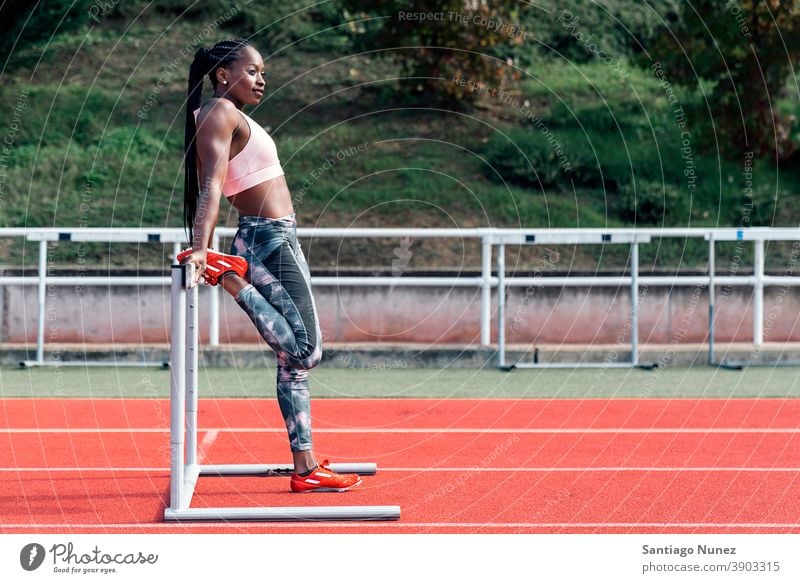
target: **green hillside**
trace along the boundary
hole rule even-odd
[[[426,103],[404,92],[399,63],[353,49],[354,16],[332,1],[319,10],[288,17],[283,26],[270,24],[300,7],[303,2],[268,3],[272,12],[266,25],[264,10],[207,0],[186,14],[178,4],[133,2],[119,6],[84,3],[87,18],[50,36],[14,48],[3,72],[0,95],[6,114],[3,132],[12,139],[3,167],[0,226],[177,227],[182,222],[184,103],[189,62],[198,45],[233,36],[249,36],[265,57],[268,88],[262,104],[249,114],[269,129],[277,144],[302,226],[476,227],[731,226],[745,224],[796,226],[800,217],[800,176],[796,167],[761,158],[750,161],[722,157],[707,131],[708,87],[666,86],[653,70],[636,65],[632,56],[618,55],[627,75],[617,75],[601,60],[576,61],[531,46],[530,64],[515,66],[518,78],[500,87],[477,88],[478,100],[446,105]],[[387,267],[397,242],[313,242],[312,268]],[[412,241],[411,269],[475,268],[480,249],[456,242]],[[95,245],[89,248],[90,263],[97,266],[163,267],[167,248]],[[677,241],[643,252],[644,260],[663,267],[699,268],[703,265],[704,243]],[[595,249],[563,250],[573,269],[613,269],[624,263],[625,250],[608,250],[598,265]],[[32,249],[2,241],[7,265],[36,262]],[[54,246],[54,256],[66,265],[74,262],[74,246]],[[442,70],[439,84],[465,84],[457,70]],[[236,214],[224,203],[221,220],[234,227]],[[779,107],[797,112],[796,101],[783,95]],[[536,263],[536,252],[528,252],[522,264]],[[756,177],[748,193],[746,170]]]

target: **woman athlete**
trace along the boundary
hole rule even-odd
[[[361,483],[360,477],[354,474],[340,475],[329,469],[327,461],[317,463],[312,448],[308,370],[319,363],[322,353],[320,328],[310,286],[309,270],[296,236],[296,223],[290,194],[274,143],[265,130],[242,111],[243,105],[257,105],[264,94],[265,81],[264,64],[260,53],[244,39],[232,39],[197,51],[190,69],[185,136],[185,188],[184,217],[192,247],[178,255],[178,261],[195,265],[196,284],[201,276],[212,285],[221,284],[253,321],[260,334],[277,355],[277,398],[287,428],[294,466],[290,485],[293,492],[345,491]],[[239,211],[239,225],[229,256],[209,249],[218,217],[222,194]],[[201,106],[203,79],[208,74],[215,94]]]

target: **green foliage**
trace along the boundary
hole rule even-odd
[[[505,182],[539,191],[570,193],[576,188],[590,188],[608,200],[608,210],[626,222],[680,226],[699,222],[706,224],[739,224],[746,213],[754,226],[773,224],[776,188],[774,176],[770,176],[766,167],[759,167],[757,185],[751,198],[743,197],[743,168],[735,162],[722,161],[691,150],[682,150],[682,143],[672,135],[661,133],[659,140],[627,128],[611,133],[603,125],[592,127],[584,124],[582,128],[566,127],[549,129],[564,153],[564,158],[558,157],[554,144],[536,128],[511,130],[504,135],[494,134],[482,150],[492,168],[485,173],[498,184]]]
[[[178,0],[159,0],[155,2],[148,0],[128,0],[116,2],[107,2],[113,5],[113,9],[106,11],[113,17],[128,20],[154,14],[177,16],[187,19],[202,20],[227,10],[237,3],[230,0],[194,0],[189,3]]]
[[[14,148],[5,180],[5,190],[10,193],[3,205],[3,226],[83,225],[88,226],[133,226],[163,223],[169,203],[168,193],[172,192],[178,179],[181,160],[179,151],[172,149],[163,157],[161,141],[145,128],[119,127],[110,130],[94,144],[86,146],[77,143],[46,145],[28,144]]]
[[[569,183],[570,177],[569,171],[559,162],[557,150],[553,148],[544,135],[538,132],[524,129],[512,129],[505,133],[494,133],[485,146],[482,151],[490,165],[486,170],[490,179],[498,183],[508,181],[517,185],[539,189]]]
[[[741,198],[741,163],[718,160],[703,151],[697,120],[702,97],[699,93],[679,90],[681,108],[677,109],[668,103],[656,79],[645,72],[635,72],[623,84],[613,76],[608,76],[606,63],[596,62],[575,67],[570,65],[571,77],[556,67],[541,67],[537,79],[524,84],[527,107],[519,106],[517,127],[491,135],[482,151],[494,169],[485,171],[489,178],[500,183],[505,182],[538,190],[555,190],[567,194],[578,188],[592,188],[608,201],[607,210],[626,222],[679,226],[701,222],[708,224],[736,224],[743,216],[745,203]],[[767,201],[761,200],[760,205],[750,211],[753,219],[764,220]],[[759,185],[775,184],[773,178],[765,177],[761,168]]]
[[[140,127],[122,126],[109,129],[102,137],[98,145],[102,152],[114,156],[154,158],[160,154],[162,149],[162,142],[154,137],[148,129]]]
[[[746,191],[742,155],[718,156],[716,147],[739,138],[707,131],[728,109],[715,93],[725,82],[714,76],[715,54],[691,43],[692,63],[710,77],[693,80],[664,61],[668,87],[647,62],[636,59],[639,41],[657,51],[663,39],[648,45],[653,23],[670,12],[668,1],[645,4],[626,0],[493,4],[497,20],[536,33],[522,39],[475,25],[460,2],[369,2],[290,0],[279,5],[250,3],[207,38],[206,45],[225,36],[248,36],[264,53],[275,95],[252,115],[273,130],[297,211],[305,224],[371,226],[443,226],[572,227],[640,225],[797,225],[800,208],[800,175],[795,164],[754,160],[751,183]],[[0,97],[10,117],[23,89],[25,96],[4,170],[0,225],[178,226],[181,211],[183,121],[180,114],[185,97],[186,60],[169,73],[162,69],[209,24],[232,6],[231,2],[208,0],[188,4],[137,0],[117,3],[82,26],[30,43],[22,61],[38,63],[34,76],[22,69],[0,89]],[[705,244],[666,240],[654,251],[642,248],[642,258],[656,266],[704,261]],[[467,22],[399,21],[400,10],[461,11]],[[800,116],[800,108],[784,78],[775,107],[782,119]],[[349,146],[367,143],[366,151],[340,160],[330,169],[318,172],[325,162]],[[498,75],[507,57],[526,67],[517,83]],[[403,103],[438,102],[442,93],[456,102],[453,108],[395,108]],[[138,262],[163,266],[162,250],[134,249]],[[434,266],[448,249],[422,246],[414,252]],[[418,79],[393,86],[385,80],[403,76],[435,77],[417,93]],[[107,246],[88,247],[97,263],[111,261]],[[235,222],[235,211],[224,202],[220,221]],[[625,262],[624,250],[603,250],[604,257]],[[146,119],[136,117],[151,94],[155,97]],[[591,249],[578,258],[581,267],[595,262]],[[392,49],[399,46],[423,47],[435,44],[448,50]],[[687,139],[678,124],[677,107],[685,116]],[[317,256],[344,262],[333,248],[326,256],[316,249]],[[784,125],[790,140],[798,140],[798,127]],[[731,59],[745,59],[740,47],[731,47]],[[347,260],[369,256],[369,245]],[[382,50],[383,60],[359,50]],[[564,9],[572,13],[570,20],[556,21]],[[70,247],[53,251],[69,260]],[[491,91],[504,88],[503,98]]]
[[[50,41],[56,35],[83,27],[89,20],[89,0],[40,0],[36,3],[25,0],[5,0],[0,7],[0,55],[6,55],[12,58],[24,48],[41,41]]]
[[[732,0],[724,3],[713,0],[699,0],[681,5],[679,20],[667,26],[661,26],[650,46],[646,61],[642,55],[642,63],[650,67],[654,61],[660,61],[669,81],[694,86],[703,78],[713,83],[714,125],[722,135],[725,154],[737,156],[752,150],[759,156],[786,159],[795,151],[796,145],[792,140],[792,127],[795,121],[775,107],[786,80],[800,56],[800,1],[764,2],[757,0]]]
[[[330,50],[344,46],[348,40],[344,29],[347,25],[338,0],[284,0],[280,2],[238,2],[234,0],[198,0],[188,3],[178,0],[161,0],[155,3],[150,0],[132,0],[118,3],[110,15],[114,18],[129,21],[146,14],[168,15],[171,19],[200,23],[213,23],[223,15],[228,15],[224,22],[220,22],[220,28],[230,36],[244,37],[263,50],[266,55],[282,51],[291,46],[308,51]],[[207,44],[213,44],[218,38],[209,38]],[[219,34],[220,39],[226,35]]]
[[[253,33],[253,42],[264,47],[265,52],[276,53],[288,50],[327,51],[342,49],[348,45],[347,23],[340,4],[337,0],[324,0],[320,2],[309,0],[285,0],[279,3],[251,3],[242,14],[244,28]]]
[[[530,43],[537,51],[530,51],[527,46],[515,47],[514,55],[521,66],[527,67],[534,63],[537,55],[564,58],[572,63],[582,63],[606,59],[626,61],[629,55],[641,52],[649,39],[660,23],[677,9],[678,0],[652,0],[645,2],[626,0],[606,0],[599,2],[592,0],[544,0],[536,3],[535,10],[520,12],[522,29],[533,32],[534,42]]]
[[[476,98],[475,86],[502,87],[507,80],[519,75],[496,55],[503,52],[502,46],[523,43],[515,26],[518,22],[517,13],[530,8],[511,0],[500,0],[490,4],[477,3],[474,8],[460,0],[373,0],[366,2],[359,0],[340,0],[346,11],[363,24],[354,28],[354,45],[357,51],[378,51],[379,56],[392,59],[400,65],[404,79],[401,83],[402,90],[412,94],[425,103],[444,101],[450,104],[471,102]]]
[[[2,99],[11,105],[16,101],[24,102],[24,110],[20,113],[21,121],[19,130],[15,137],[15,145],[34,144],[51,145],[72,141],[81,144],[89,144],[95,142],[109,124],[112,115],[117,107],[117,97],[110,92],[96,87],[89,89],[77,84],[36,84],[24,88],[24,99],[19,100],[17,87],[7,87],[1,90]]]
[[[649,224],[658,224],[664,222],[670,224],[679,224],[686,219],[688,212],[687,198],[677,185],[644,179],[636,183],[623,184],[619,190],[619,214],[623,220]]]

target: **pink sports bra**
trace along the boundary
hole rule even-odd
[[[223,195],[229,197],[258,184],[285,174],[279,160],[276,146],[273,140],[261,126],[241,111],[250,128],[250,136],[245,146],[241,151],[228,161],[227,172],[222,188]],[[196,120],[200,107],[193,112]]]

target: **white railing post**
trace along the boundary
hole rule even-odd
[[[708,293],[709,297],[708,320],[709,351],[708,354],[708,364],[713,365],[715,361],[715,356],[714,352],[715,346],[715,294],[715,245],[714,232],[712,231],[708,234],[709,240],[708,279]]]
[[[506,290],[505,279],[505,247],[503,243],[498,244],[497,260],[498,282],[497,288],[498,306],[498,311],[497,315],[498,321],[498,367],[505,367],[505,294]]]
[[[754,274],[755,278],[754,287],[753,320],[753,344],[760,347],[763,343],[763,327],[764,305],[764,241],[758,238],[754,243]]]
[[[639,284],[638,280],[639,270],[639,252],[638,241],[633,241],[631,249],[631,289],[630,289],[632,305],[631,312],[631,354],[633,366],[638,366],[639,362],[638,331],[639,295]]]
[[[491,341],[491,296],[492,246],[491,235],[484,233],[481,237],[482,252],[481,277],[481,345],[486,346],[490,345]]]
[[[46,285],[47,263],[47,241],[43,240],[39,242],[38,288],[38,309],[37,332],[36,362],[40,363],[44,362],[44,338],[46,315]]]

